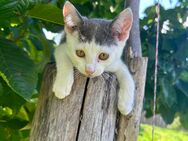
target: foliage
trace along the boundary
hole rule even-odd
[[[29,132],[32,119],[35,108],[36,102],[36,96],[40,82],[40,78],[43,69],[46,63],[49,62],[51,55],[51,50],[53,49],[52,42],[47,40],[44,35],[42,31],[43,25],[40,21],[30,18],[26,16],[26,12],[30,9],[35,5],[46,1],[38,0],[1,0],[0,3],[0,61],[1,59],[0,68],[0,133],[0,140],[4,141],[15,140],[19,140],[20,141],[24,140],[28,140]]]
[[[0,66],[1,74],[2,78],[6,81],[10,88],[21,96],[26,99],[29,99],[33,90],[36,86],[37,80],[37,76],[34,64],[24,52],[13,43],[9,40],[2,38],[0,38],[0,45],[1,43],[0,50],[0,58],[1,62]],[[19,56],[22,56],[22,58],[17,57]]]
[[[188,139],[188,134],[183,131],[181,131],[170,129],[165,128],[155,127],[155,130],[154,141],[187,141]],[[148,141],[152,140],[152,136],[151,132],[152,130],[152,126],[150,125],[142,124],[140,128],[139,137],[138,136],[138,141]]]
[[[182,2],[173,9],[166,10],[161,6],[161,12],[160,25],[161,29],[159,41],[159,58],[158,73],[157,96],[157,113],[161,114],[166,123],[170,124],[173,120],[176,115],[180,115],[180,120],[186,128],[188,123],[187,119],[188,111],[186,107],[188,106],[188,63],[188,50],[187,46],[188,42],[188,28],[183,25],[188,15],[187,9],[188,3],[186,2]],[[152,115],[153,99],[153,83],[154,65],[156,30],[156,24],[155,20],[156,14],[154,5],[146,9],[145,12],[146,16],[141,20],[141,39],[142,41],[143,53],[145,56],[149,56],[149,60],[147,76],[146,87],[146,96],[144,106],[147,112],[148,117]]]
[[[38,93],[40,86],[43,69],[47,62],[53,61],[52,53],[55,45],[52,40],[47,40],[43,32],[43,28],[55,32],[60,32],[63,28],[63,20],[61,12],[61,8],[64,4],[64,0],[1,0],[0,3],[0,61],[1,59],[0,68],[0,140],[4,141],[15,140],[23,141],[28,139],[30,127],[34,112]],[[115,16],[123,7],[123,1],[119,0],[112,1],[108,0],[108,2],[100,1],[74,0],[72,1],[81,12],[91,17],[103,17],[110,18]],[[115,12],[111,12],[113,9]]]
[[[61,13],[61,9],[64,3],[64,0],[0,0],[0,7],[0,77],[0,140],[4,141],[15,140],[23,141],[28,139],[31,123],[35,109],[36,103],[41,82],[41,78],[44,67],[47,63],[53,61],[53,52],[55,45],[54,41],[46,39],[42,29],[46,29],[53,32],[60,32],[63,28],[63,19]],[[161,7],[161,27],[168,18],[170,30],[165,33],[160,34],[159,60],[158,91],[159,92],[157,97],[158,103],[157,108],[157,112],[162,114],[163,118],[169,123],[173,121],[175,114],[180,115],[180,120],[186,128],[187,126],[187,118],[188,112],[186,107],[188,103],[188,88],[187,58],[188,50],[186,46],[187,42],[187,30],[180,21],[184,22],[187,15],[185,14],[188,3],[180,0],[180,5],[173,9],[165,10]],[[146,17],[141,20],[141,33],[143,50],[143,54],[149,57],[148,76],[146,84],[146,91],[145,108],[147,111],[147,116],[151,116],[153,85],[154,54],[155,42],[155,34],[156,24],[154,19],[156,18],[154,6],[146,9]],[[95,0],[91,1],[85,0],[72,0],[72,1],[81,14],[91,17],[104,17],[108,19],[114,18],[123,8],[124,0]]]

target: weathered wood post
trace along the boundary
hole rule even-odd
[[[125,0],[125,7],[129,7],[132,9],[133,13],[133,23],[129,39],[126,46],[125,53],[125,59],[134,78],[136,86],[135,97],[135,104],[134,109],[130,116],[125,117],[121,115],[119,119],[119,126],[118,130],[117,141],[136,141],[139,133],[139,128],[141,116],[141,113],[143,105],[144,92],[146,77],[147,64],[148,60],[146,57],[142,57],[142,53],[140,37],[139,18],[139,10],[140,0]]]
[[[138,129],[140,118],[139,111],[141,114],[143,96],[144,90],[143,85],[145,84],[146,64],[147,60],[136,59],[131,60],[131,72],[133,72],[134,79],[140,81],[136,83],[136,104],[135,109],[132,116],[127,116],[127,117],[117,114],[117,95],[118,87],[115,75],[113,75],[106,73],[104,75],[90,80],[83,76],[75,72],[75,81],[70,95],[63,100],[57,99],[52,92],[52,86],[55,74],[55,65],[48,65],[45,71],[39,99],[34,119],[30,137],[30,141],[117,141],[135,141],[138,133]]]
[[[106,73],[99,77],[91,79],[88,79],[76,72],[74,84],[70,95],[62,100],[57,99],[52,92],[52,85],[54,80],[55,72],[55,65],[53,64],[46,67],[44,75],[37,108],[36,111],[30,136],[30,141],[136,141],[139,129],[144,92],[146,74],[147,62],[147,58],[142,58],[139,32],[138,19],[138,10],[133,10],[134,20],[129,42],[128,43],[128,47],[126,53],[128,65],[131,72],[134,78],[136,86],[135,97],[135,107],[133,111],[130,115],[126,116],[122,116],[117,110],[117,100],[118,84],[114,75]],[[132,9],[136,1],[137,7],[138,9],[139,0],[127,0],[127,3]],[[133,49],[133,53],[131,53],[130,45]],[[135,39],[134,35],[138,34]]]
[[[33,122],[33,126],[31,132],[30,141],[113,141],[115,135],[117,106],[117,86],[116,77],[107,73],[103,74],[103,76],[92,79],[88,79],[85,77],[75,72],[75,81],[70,96],[69,96],[62,100],[57,99],[52,92],[52,86],[55,74],[55,64],[52,65],[48,65],[45,71],[44,75],[37,108]]]

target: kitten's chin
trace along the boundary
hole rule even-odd
[[[77,68],[78,71],[85,76],[91,78],[93,78],[101,75],[103,72],[102,70],[98,70],[92,74],[88,74],[84,71]]]
[[[84,75],[89,78],[93,78],[101,75],[102,74],[94,75],[96,74],[91,75],[85,74]]]
[[[103,73],[99,73],[95,74],[96,73],[92,74],[88,74],[80,72],[81,73],[85,76],[89,78],[93,78],[101,75]]]

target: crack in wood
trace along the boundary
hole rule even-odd
[[[82,105],[81,104],[80,116],[79,114],[80,120],[78,126],[76,138],[76,141],[78,141],[79,134],[80,132],[79,133],[80,129],[83,116],[83,113],[85,101],[87,93],[87,89],[89,82],[89,80],[91,79],[87,78],[84,91]]]

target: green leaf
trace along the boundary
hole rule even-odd
[[[27,121],[16,118],[13,119],[11,119],[7,121],[0,121],[0,126],[2,127],[6,127],[14,129],[20,129],[24,127],[24,125],[25,127],[28,122],[29,121]]]
[[[45,0],[18,0],[17,11],[21,13],[25,13],[26,11],[26,10],[30,9],[35,5],[42,2],[43,1]]]
[[[10,136],[11,136],[10,130],[6,129],[8,128],[0,127],[0,140],[3,141],[8,141]]]
[[[182,71],[181,72],[179,76],[179,80],[180,79],[184,81],[187,81],[188,83],[188,71],[184,70]]]
[[[6,39],[0,38],[0,61],[1,59],[0,68],[0,77],[1,75],[11,89],[22,97],[27,100],[31,97],[33,92],[36,87],[37,81],[37,75],[35,66],[32,60],[28,57],[26,53],[25,53],[20,49],[13,43],[10,41]]]
[[[50,22],[57,24],[64,25],[62,13],[60,9],[55,6],[51,4],[39,4],[37,5],[32,9],[29,11],[28,11],[27,15],[33,18],[39,19]]]
[[[177,80],[176,83],[177,88],[184,94],[188,97],[188,82],[181,80]]]
[[[173,106],[176,102],[176,92],[171,82],[166,78],[162,78],[160,82],[162,90],[162,99],[163,103],[169,107],[169,108]]]
[[[174,56],[177,60],[182,61],[186,61],[187,56],[188,52],[188,46],[187,48],[188,40],[185,40],[181,43],[179,43],[177,52],[176,53]],[[183,39],[183,36],[182,37]]]
[[[6,26],[10,24],[11,21],[12,23],[13,18],[20,19],[18,18],[22,16],[20,15],[24,15],[27,10],[32,8],[32,7],[38,3],[40,3],[44,0],[0,0],[0,25],[6,25]]]
[[[174,108],[169,108],[162,104],[160,104],[159,109],[160,113],[164,120],[166,124],[171,124],[172,123],[176,112]]]
[[[10,15],[9,16],[13,13],[11,12],[15,10],[15,5],[17,5],[18,1],[16,0],[17,1],[13,0],[1,0],[0,3],[1,7],[0,5],[0,18],[5,17],[6,15]]]
[[[6,107],[10,107],[13,111],[12,110],[13,114],[16,114],[24,103],[26,102],[23,98],[16,94],[15,92],[11,90],[11,88],[7,86],[6,82],[0,77],[0,81],[3,89],[2,93],[0,95],[0,106]]]
[[[0,96],[4,95],[3,94],[3,87],[1,81],[0,83]]]
[[[180,113],[180,121],[182,126],[186,129],[188,129],[188,112],[186,113]]]

